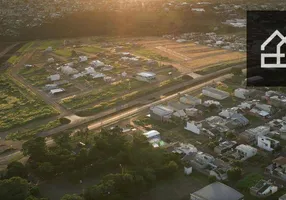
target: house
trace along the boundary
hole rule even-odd
[[[55,75],[50,75],[48,78],[48,80],[52,81],[56,81],[60,80],[60,74],[53,74]]]
[[[203,106],[208,107],[206,108],[213,106],[218,108],[222,107],[220,102],[212,100],[206,100],[205,102],[204,100]]]
[[[85,70],[87,74],[91,74],[95,72],[94,68],[90,66],[86,68],[85,69]]]
[[[282,124],[284,125],[280,128],[279,133],[280,131],[280,138],[284,140],[286,140],[286,124]]]
[[[190,195],[190,200],[243,200],[245,196],[234,189],[220,182],[216,182],[211,184],[210,184],[203,188],[191,194]]]
[[[258,136],[265,136],[269,134],[270,132],[270,127],[268,126],[258,126],[258,127],[245,130],[243,133],[239,134],[239,138],[243,141],[249,144],[256,144]]]
[[[251,146],[243,144],[240,145],[235,148],[236,150],[236,152],[232,155],[236,158],[243,161],[246,160],[251,157],[255,156],[257,152],[257,149]]]
[[[53,50],[54,49],[50,46],[46,48],[45,51],[46,52],[52,52]]]
[[[177,110],[179,111],[175,111],[173,114],[173,116],[183,120],[187,120],[188,118],[188,117],[184,110]]]
[[[271,96],[269,99],[270,104],[276,107],[281,108],[285,107],[286,105],[286,97],[282,96]]]
[[[153,147],[158,147],[162,145],[164,143],[161,143],[161,139],[160,134],[159,132],[155,130],[152,130],[144,133],[143,134],[147,139],[150,144],[152,144]]]
[[[105,77],[105,74],[97,72],[93,72],[95,73],[91,73],[90,76],[94,79],[101,78]]]
[[[81,62],[86,62],[88,59],[88,57],[86,56],[79,56],[78,61]]]
[[[55,59],[54,61],[54,58],[48,58],[47,61],[49,63],[54,63]]]
[[[241,99],[248,99],[249,97],[249,95],[250,91],[246,89],[242,88],[238,88],[234,90],[234,96]]]
[[[202,111],[199,110],[195,108],[189,108],[185,109],[185,114],[186,112],[187,116],[192,117],[198,117],[202,115],[203,114]]]
[[[273,194],[278,191],[278,187],[271,182],[269,181],[264,180],[260,180],[260,181],[250,188],[250,193],[254,196],[261,198],[264,197],[264,198],[269,196]]]
[[[286,194],[282,195],[281,198],[280,196],[278,200],[286,200]]]
[[[267,167],[266,166],[265,172],[271,174],[271,175],[281,179],[285,181],[286,181],[286,157],[282,156],[277,157],[276,159],[272,160],[272,164]]]
[[[219,90],[215,88],[210,87],[206,87],[202,89],[202,91],[203,95],[219,100],[221,100],[225,99],[230,96],[229,93],[221,90]]]
[[[242,109],[243,110],[249,110],[253,108],[255,106],[253,102],[242,102],[239,106],[238,104],[238,108]]]
[[[58,88],[58,84],[48,84],[44,86],[44,90],[50,90]]]
[[[214,152],[218,154],[222,154],[230,150],[236,146],[237,144],[237,142],[235,141],[223,141],[225,142],[221,142],[219,145],[214,148]]]
[[[237,113],[238,108],[234,107],[232,108],[223,109],[218,115],[220,116],[228,119],[231,118],[232,115]]]
[[[215,161],[215,158],[211,155],[206,153],[200,152],[198,152],[195,156],[193,160],[190,161],[190,164],[196,169],[204,169],[208,167],[209,165]]]
[[[54,89],[50,90],[50,94],[55,95],[61,93],[65,91],[65,89],[61,88],[57,88],[59,89]]]
[[[158,106],[151,107],[150,110],[150,114],[151,118],[158,120],[165,121],[169,121],[171,118],[174,111],[170,108],[162,105],[158,105]]]
[[[257,141],[257,146],[267,151],[271,151],[270,152],[276,149],[280,144],[280,142],[271,138],[264,136],[258,136]]]
[[[184,129],[192,132],[193,133],[197,134],[201,134],[202,127],[202,123],[193,121],[189,122],[187,122],[185,127],[184,128]]]
[[[141,72],[136,74],[136,79],[140,81],[149,82],[155,81],[156,79],[156,74],[152,72]]]
[[[259,103],[260,102],[256,102],[255,107],[261,110],[269,113],[273,113],[273,109],[271,105]]]
[[[192,10],[191,8],[192,12],[199,12],[197,13],[205,12],[205,9],[203,8],[192,8]]]
[[[90,65],[95,68],[102,67],[106,66],[105,65],[104,63],[98,60],[93,60],[95,61],[90,62]]]
[[[197,153],[197,149],[194,145],[190,144],[179,143],[178,145],[177,143],[176,147],[175,145],[172,151],[172,153],[174,153],[186,156],[186,155],[195,154]]]
[[[236,128],[243,127],[249,124],[249,120],[241,114],[239,113],[234,113],[228,120],[225,125],[229,128],[232,129]]]
[[[189,105],[196,106],[202,104],[202,100],[196,97],[189,95],[188,96],[187,94],[183,96],[179,99],[181,103],[187,104]]]
[[[71,75],[79,73],[77,72],[79,71],[75,69],[68,65],[64,65],[66,66],[61,66],[61,72],[67,75]]]

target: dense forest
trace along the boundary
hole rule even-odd
[[[53,21],[46,23],[39,27],[30,28],[26,28],[20,31],[20,37],[2,37],[0,40],[5,41],[22,41],[38,39],[45,39],[67,37],[78,37],[98,35],[99,36],[161,36],[165,34],[176,34],[188,32],[197,32],[195,31],[206,32],[213,31],[214,27],[219,27],[219,32],[233,32],[237,30],[229,26],[223,26],[221,22],[225,20],[224,15],[219,15],[211,10],[207,10],[203,13],[195,13],[188,10],[175,10],[171,11],[132,11],[126,12],[104,11],[94,11],[75,13]]]

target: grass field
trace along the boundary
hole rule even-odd
[[[89,53],[97,53],[105,51],[101,48],[97,46],[88,46],[86,47],[77,48],[77,50],[78,50]]]
[[[37,134],[37,133],[49,130],[57,127],[61,125],[60,121],[58,118],[57,120],[51,121],[46,124],[41,125],[30,128],[23,130],[11,133],[9,133],[6,137],[6,139],[11,140],[25,140],[29,139]]]
[[[29,52],[27,51],[31,50],[31,47],[36,43],[34,42],[30,42],[28,43],[27,43],[20,48],[17,52],[22,53]]]
[[[48,47],[52,47],[54,49],[60,47],[63,43],[63,41],[61,40],[46,40],[48,41],[43,41],[39,44],[38,49],[43,50],[47,49]]]
[[[38,119],[42,119],[48,117],[58,114],[56,110],[45,104],[42,100],[38,99],[35,95],[30,92],[23,86],[16,83],[5,75],[1,75],[0,78],[0,131],[2,131],[19,126],[24,125],[30,122]]]
[[[19,61],[20,57],[16,55],[14,55],[10,57],[7,61],[9,63],[14,65],[15,64]]]
[[[58,49],[54,51],[54,53],[60,56],[67,57],[71,57],[72,53],[71,50],[67,49]]]
[[[121,94],[123,92],[129,89],[129,84],[132,89],[134,89],[139,88],[142,84],[142,83],[136,80],[130,80],[130,84],[128,80],[125,81],[121,81],[117,83],[112,85],[104,90],[101,91],[97,89],[89,93],[83,95],[79,95],[73,98],[64,99],[61,103],[66,107],[71,109],[80,108],[98,101],[103,101],[111,98]]]
[[[20,76],[21,75],[29,82],[33,85],[38,87],[43,86],[49,82],[47,79],[47,78],[50,74],[49,73],[45,68],[33,67],[31,68],[22,68],[19,72]]]

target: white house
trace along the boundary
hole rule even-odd
[[[95,60],[90,63],[92,67],[96,67],[95,68],[99,67],[103,67],[105,64],[102,62],[98,60]]]
[[[61,93],[65,91],[65,89],[61,88],[57,88],[59,89],[54,89],[50,90],[50,94],[55,95],[59,93]]]
[[[66,66],[61,66],[61,72],[67,75],[72,75],[78,73],[78,70],[77,70],[73,68],[68,65],[64,65]]]
[[[159,132],[155,130],[152,130],[144,133],[143,134],[147,139],[149,143],[153,145],[153,147],[159,147],[159,146],[161,139],[160,134]]]
[[[192,121],[191,122],[187,122],[185,128],[184,126],[185,130],[186,130],[190,131],[196,134],[200,134],[202,129],[202,124],[198,122]]]
[[[137,73],[136,78],[137,80],[146,82],[150,82],[156,80],[156,74],[152,72],[140,72],[142,73]]]
[[[55,61],[54,58],[48,58],[47,62],[49,63],[53,63]]]
[[[186,104],[192,105],[194,106],[202,104],[202,100],[196,97],[189,95],[185,94],[187,95],[185,95],[181,97],[180,98],[180,102]]]
[[[89,59],[88,58],[87,56],[79,56],[79,62],[85,62]]]
[[[246,99],[247,98],[247,94],[249,94],[249,90],[242,88],[238,88],[234,90],[234,96],[241,99]]]
[[[48,80],[52,81],[56,81],[60,80],[60,74],[56,74],[48,76]]]
[[[257,149],[249,145],[242,144],[236,147],[236,154],[240,160],[245,160],[256,155],[257,153]]]
[[[271,138],[264,136],[258,136],[257,141],[257,146],[267,151],[271,151],[270,152],[274,150],[279,146],[280,142]]]
[[[95,72],[94,68],[90,66],[86,68],[85,69],[86,73],[90,74]]]
[[[219,90],[215,88],[209,87],[204,87],[202,91],[203,95],[219,100],[221,100],[225,99],[231,95],[227,92],[220,90]]]

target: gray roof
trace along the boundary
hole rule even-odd
[[[286,200],[286,194],[282,195],[280,198],[279,196],[279,200]]]
[[[240,193],[234,189],[224,184],[219,182],[215,182],[193,193],[192,195],[197,196],[203,199],[210,200],[239,200],[243,198],[244,197],[243,194]]]

